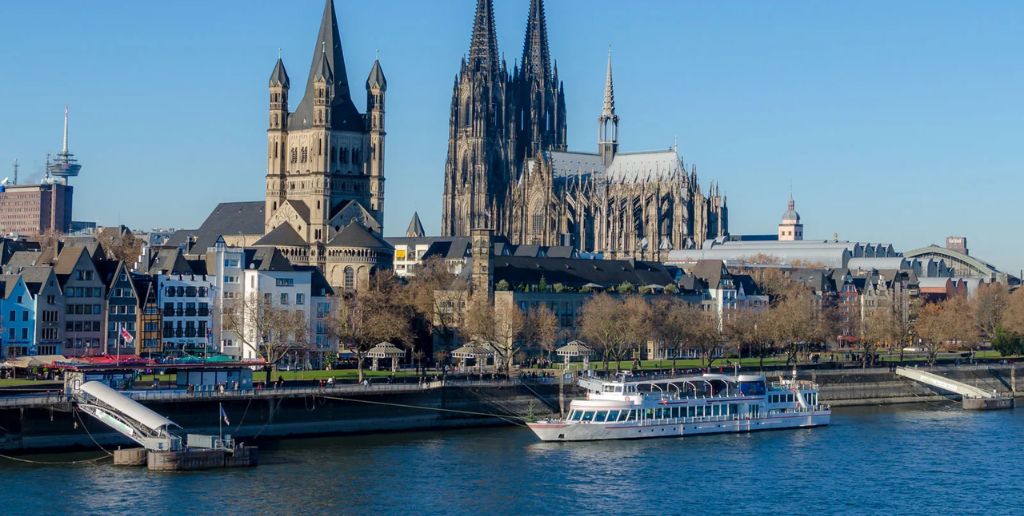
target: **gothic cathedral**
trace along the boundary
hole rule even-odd
[[[598,153],[567,152],[565,93],[549,51],[543,0],[531,0],[521,62],[510,71],[498,57],[492,0],[478,0],[468,58],[463,59],[453,88],[442,214],[442,233],[449,236],[467,236],[472,228],[489,228],[518,244],[567,245],[611,258],[663,259],[669,250],[691,247],[728,233],[726,200],[713,182],[706,197],[701,191],[694,166],[688,171],[674,148],[654,152],[620,153],[618,147],[618,116],[615,112],[611,59],[609,54],[602,113],[598,119]]]

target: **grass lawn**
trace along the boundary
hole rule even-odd
[[[27,386],[33,386],[46,387],[63,385],[62,382],[48,381],[42,381],[20,378],[16,378],[14,379],[0,379],[0,387]]]

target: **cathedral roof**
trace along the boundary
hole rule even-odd
[[[630,153],[618,153],[606,168],[603,163],[602,157],[598,154],[571,152],[549,152],[548,156],[555,177],[569,177],[583,175],[602,176],[611,182],[640,182],[650,180],[665,180],[685,175],[682,163],[674,150]]]
[[[331,247],[377,248],[391,248],[391,245],[371,232],[362,225],[357,222],[353,221],[343,228],[326,244]]]
[[[303,247],[308,244],[295,230],[289,223],[283,223],[255,242],[252,246],[266,246]]]
[[[327,0],[314,50],[313,56],[303,98],[293,114],[289,115],[289,129],[302,129],[312,127],[314,94],[313,87],[316,78],[325,67],[331,71],[334,95],[331,107],[331,127],[338,130],[363,131],[365,127],[362,116],[353,103],[350,92],[333,0]]]
[[[248,202],[227,202],[218,204],[198,229],[191,231],[176,232],[168,241],[166,245],[171,246],[187,245],[189,237],[194,237],[195,241],[191,248],[191,252],[198,254],[205,253],[207,249],[214,246],[218,237],[225,235],[261,235],[265,232],[264,221],[265,201],[250,201]]]

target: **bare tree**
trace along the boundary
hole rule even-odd
[[[304,312],[275,307],[269,297],[252,293],[247,296],[231,300],[225,307],[222,323],[223,329],[237,335],[242,346],[265,361],[266,381],[270,384],[272,368],[293,351],[308,349],[308,326]]]
[[[398,294],[395,290],[393,281],[388,278],[375,278],[368,287],[345,296],[338,305],[338,309],[328,319],[328,332],[356,354],[358,373],[358,380],[362,383],[364,376],[364,362],[367,352],[376,344],[386,341],[394,341],[406,346],[413,339],[410,327],[411,312],[408,307],[396,301]]]
[[[727,318],[723,325],[723,331],[726,337],[734,343],[742,356],[745,349],[747,356],[756,356],[759,360],[759,366],[762,370],[764,360],[772,351],[771,323],[768,319],[770,315],[770,310],[751,307],[744,307],[738,309]]]
[[[1008,297],[1007,304],[1002,316],[1001,324],[1003,328],[1018,335],[1024,335],[1024,288],[1019,288]]]
[[[983,337],[987,339],[993,338],[1002,321],[1010,297],[1005,286],[998,283],[990,283],[980,285],[970,302],[976,326]]]
[[[822,329],[812,294],[802,287],[794,286],[786,291],[772,307],[771,321],[773,340],[777,343],[785,346],[787,357],[787,365],[795,362],[801,345],[816,338]]]
[[[701,365],[709,369],[716,357],[714,352],[722,343],[722,336],[719,330],[718,316],[712,311],[704,310],[698,305],[685,304],[680,308],[689,312],[686,316],[690,321],[686,334],[687,345],[701,356]]]
[[[97,239],[106,253],[107,257],[118,261],[122,261],[131,266],[136,262],[141,254],[143,246],[143,240],[137,237],[130,231],[121,231],[121,227],[110,227],[101,229],[97,234]]]
[[[642,355],[642,347],[646,345],[652,335],[651,312],[650,307],[642,295],[630,295],[623,300],[621,314],[623,335],[628,347],[624,347],[623,352],[616,360],[624,360],[626,354],[632,352],[632,359],[635,366],[639,366],[639,360]]]
[[[973,333],[972,315],[965,301],[960,296],[956,296],[939,303],[932,303],[924,306],[920,312],[915,325],[915,331],[926,353],[929,365],[934,365],[938,353],[952,348],[971,339]]]
[[[551,354],[554,350],[559,336],[560,329],[558,319],[547,305],[542,304],[537,307],[530,309],[526,316],[526,322],[524,326],[524,338],[529,342],[535,343],[544,353],[546,360],[550,362],[551,358]]]
[[[609,364],[611,359],[620,355],[622,349],[625,345],[624,336],[622,330],[622,303],[609,295],[601,293],[592,297],[582,306],[579,323],[582,336],[596,349],[601,351],[606,373],[609,371]],[[619,366],[617,361],[616,369],[618,372]]]
[[[403,289],[403,297],[415,312],[417,320],[423,330],[432,337],[436,335],[443,344],[444,350],[449,350],[453,343],[456,330],[459,326],[463,309],[461,305],[465,302],[466,292],[466,283],[451,272],[442,257],[430,257],[415,267],[414,274],[408,280]]]
[[[664,296],[654,300],[651,305],[651,338],[657,342],[660,347],[671,354],[673,372],[676,368],[677,359],[684,345],[688,328],[692,321],[689,318],[691,311],[682,306],[687,302],[672,296]]]
[[[524,317],[517,305],[513,302],[499,304],[494,310],[494,319],[495,329],[493,334],[495,338],[492,342],[496,352],[496,357],[501,359],[501,367],[505,372],[510,377],[517,353],[520,351],[522,342],[521,338],[524,326]]]

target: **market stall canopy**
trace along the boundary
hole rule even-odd
[[[56,362],[68,361],[67,357],[60,355],[37,355],[35,356],[21,356],[7,359],[3,364],[4,367],[13,368],[21,368],[23,369],[48,366]]]
[[[366,355],[369,358],[401,358],[405,356],[405,351],[393,344],[388,342],[380,342],[368,351]]]

